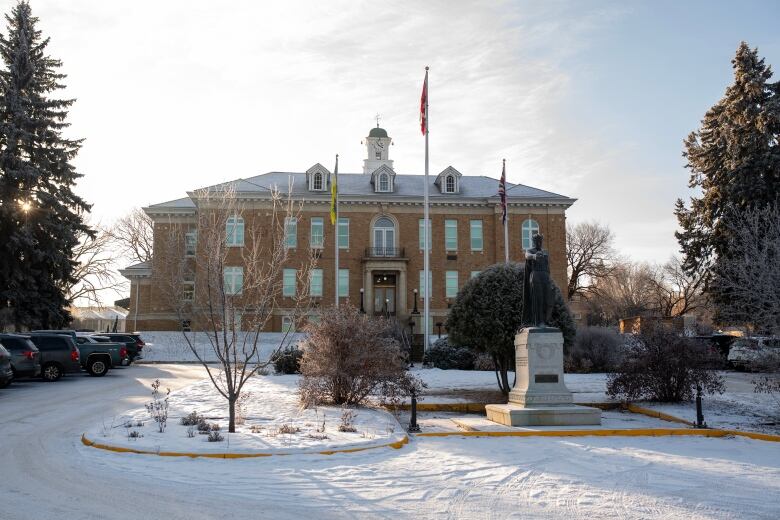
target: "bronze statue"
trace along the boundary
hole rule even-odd
[[[549,253],[542,249],[543,235],[535,234],[532,239],[534,247],[526,252],[523,294],[523,326],[540,327],[544,328],[550,326],[554,299],[549,263]]]

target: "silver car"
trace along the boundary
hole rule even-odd
[[[41,372],[41,358],[39,350],[32,342],[29,336],[20,334],[0,334],[0,342],[11,355],[11,367],[15,379],[31,377],[38,377]]]

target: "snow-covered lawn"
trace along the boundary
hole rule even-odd
[[[297,376],[257,376],[249,380],[243,390],[247,396],[245,423],[237,425],[235,434],[227,434],[228,418],[227,402],[215,389],[210,380],[204,380],[170,393],[167,427],[162,434],[145,408],[134,409],[92,426],[87,432],[87,438],[96,442],[148,451],[196,452],[204,453],[249,453],[253,452],[274,453],[315,452],[326,450],[376,446],[401,441],[406,435],[393,415],[382,409],[360,407],[352,410],[355,419],[350,423],[356,432],[339,431],[345,409],[331,406],[314,409],[301,409],[297,392]],[[194,411],[206,418],[208,423],[218,424],[224,440],[220,442],[209,442],[206,435],[193,431],[194,436],[190,436],[187,426],[180,424],[180,419]],[[131,432],[137,432],[142,437],[131,437]]]
[[[188,344],[181,332],[144,332],[140,335],[147,345],[143,350],[143,362],[197,362],[197,358]],[[301,333],[284,334],[280,333],[261,333],[259,340],[259,359],[264,360],[268,359],[273,352],[281,346],[295,345],[305,335]],[[187,334],[201,358],[211,362],[216,361],[210,340],[205,333],[187,333]]]

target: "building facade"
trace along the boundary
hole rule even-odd
[[[320,306],[332,305],[338,290],[340,302],[349,302],[371,314],[392,315],[406,325],[412,317],[420,333],[420,317],[414,313],[415,304],[422,314],[423,299],[428,297],[423,281],[423,207],[424,175],[397,174],[388,153],[392,140],[383,128],[372,128],[365,140],[367,154],[362,173],[338,173],[339,211],[338,232],[330,222],[330,191],[333,174],[319,162],[304,172],[274,172],[229,182],[244,205],[242,216],[228,223],[236,247],[241,247],[249,227],[265,219],[272,186],[301,203],[301,212],[285,224],[286,244],[290,251],[283,298],[267,329],[278,332],[293,326],[286,317],[287,276],[294,292],[295,269],[310,256],[311,249],[318,249],[316,269],[312,271],[310,291]],[[504,240],[498,178],[464,175],[451,166],[436,174],[429,175],[430,215],[430,291],[431,331],[436,332],[438,323],[443,323],[461,285],[487,267],[504,260]],[[135,330],[179,330],[182,322],[166,305],[163,285],[155,283],[155,275],[166,262],[157,241],[172,225],[184,229],[180,253],[198,263],[197,231],[198,197],[191,191],[188,197],[145,207],[144,211],[155,221],[155,255],[152,261],[134,265],[120,272],[131,281],[130,308],[126,326]],[[551,258],[551,274],[558,287],[566,288],[565,233],[565,213],[575,199],[523,185],[507,183],[509,259],[521,262],[535,232],[542,233]],[[224,274],[233,283],[241,278],[242,266],[237,264]],[[339,245],[339,276],[335,278],[335,239]]]

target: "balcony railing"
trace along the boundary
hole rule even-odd
[[[404,257],[404,248],[388,247],[370,247],[366,249],[365,256],[369,258],[377,257],[386,258],[400,258]]]

